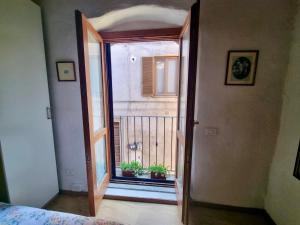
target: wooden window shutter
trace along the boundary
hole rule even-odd
[[[114,136],[115,152],[115,162],[117,167],[119,167],[121,162],[121,148],[120,143],[121,145],[120,140],[120,122],[114,122]]]
[[[153,59],[155,58],[151,57],[143,57],[142,60],[142,86],[143,84],[142,91],[142,95],[145,96],[153,96]]]

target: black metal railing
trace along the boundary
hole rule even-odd
[[[176,158],[176,125],[177,121],[176,117],[170,116],[118,116],[114,118],[115,148],[115,152],[116,166],[118,167],[121,162],[140,161],[145,169],[154,164],[161,164],[167,167],[170,173],[175,173],[176,164],[175,166]]]

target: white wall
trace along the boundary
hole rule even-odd
[[[300,200],[300,180],[298,180],[293,176],[293,172],[298,148],[300,135],[300,63],[300,1],[298,1],[298,12],[295,21],[288,70],[283,95],[283,104],[281,116],[280,129],[274,156],[271,168],[266,201],[266,208],[268,212],[273,218],[277,225],[296,225],[300,224],[300,208],[299,204]]]
[[[126,0],[118,1],[96,0],[85,1],[83,0],[76,0],[72,1],[68,0],[41,0],[43,12],[47,59],[51,101],[53,107],[54,123],[53,130],[54,128],[55,145],[57,157],[59,180],[61,189],[78,191],[83,190],[87,190],[87,182],[84,149],[81,106],[80,88],[79,79],[75,82],[58,82],[56,73],[55,62],[59,60],[75,60],[77,79],[79,75],[78,68],[78,59],[74,10],[79,9],[89,18],[98,17],[110,11],[141,4],[141,0]],[[166,7],[184,9],[188,9],[193,1],[191,0],[184,1],[170,0],[144,0],[142,4],[160,5]]]
[[[293,4],[289,1],[284,0],[266,1],[255,0],[251,1],[219,0],[201,0],[200,22],[199,71],[197,106],[197,117],[201,124],[195,128],[195,139],[192,166],[192,198],[196,200],[229,205],[263,208],[267,186],[268,174],[278,132],[281,103],[282,88],[288,59],[289,39]],[[260,52],[257,71],[256,83],[254,87],[236,86],[224,86],[227,55],[227,51],[235,49],[258,49]],[[218,136],[204,136],[204,127],[214,127],[218,129]]]
[[[46,107],[50,107],[43,38],[40,8],[31,1],[17,0],[2,0],[0,4],[0,106],[0,138],[6,175],[9,194],[11,203],[40,207],[42,206],[58,193],[58,183],[52,131],[52,121],[47,119],[46,112]]]

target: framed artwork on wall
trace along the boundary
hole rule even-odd
[[[257,67],[258,57],[259,51],[257,50],[230,50],[229,52],[228,50],[227,67],[226,72],[225,85],[246,85],[250,86],[255,84],[256,69]]]
[[[57,63],[56,61],[56,65],[57,71],[58,81],[76,81],[75,66],[75,65],[74,61],[58,61]]]
[[[298,179],[300,180],[300,140],[299,143],[298,148],[298,152],[297,154],[295,166],[293,175]]]

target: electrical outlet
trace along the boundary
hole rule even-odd
[[[75,174],[74,170],[72,169],[66,169],[65,172],[66,175],[69,176],[74,176]]]
[[[211,127],[207,127],[205,128],[204,129],[204,134],[207,136],[216,136],[218,132],[218,129],[216,128]]]
[[[81,192],[83,190],[83,186],[82,183],[72,183],[71,189],[72,191]]]

